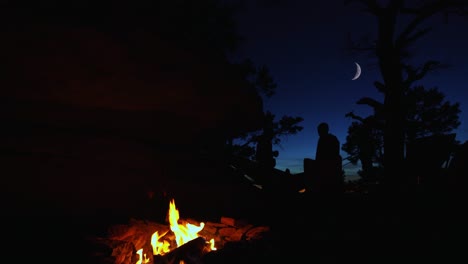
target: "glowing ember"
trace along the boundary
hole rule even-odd
[[[138,256],[139,254],[139,260],[135,263],[137,264],[148,263],[150,261],[146,256],[146,254],[143,255],[143,249],[141,249],[137,251]]]
[[[213,238],[212,239],[211,238],[209,242],[210,244],[210,250],[215,251],[213,250],[217,250],[217,248],[215,246],[215,242]]]
[[[188,242],[200,236],[198,234],[204,227],[205,225],[202,221],[199,226],[193,224],[187,223],[183,224],[179,224],[179,212],[175,205],[173,198],[169,205],[168,217],[170,226],[170,230],[174,233],[177,247],[179,247]],[[170,252],[171,242],[166,240],[160,240],[168,233],[166,232],[160,235],[157,231],[152,234],[151,239],[151,243],[153,251],[153,255],[163,255]],[[141,264],[150,262],[149,260],[143,252],[143,249],[138,249],[137,254],[139,255],[139,259],[136,264]],[[210,246],[210,250],[216,250],[214,239],[209,240]]]

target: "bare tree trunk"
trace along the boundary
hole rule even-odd
[[[384,102],[384,115],[386,120],[384,130],[384,157],[385,179],[386,184],[392,187],[398,187],[399,183],[402,183],[402,178],[403,174],[401,170],[403,166],[404,158],[404,115],[400,103],[404,93],[404,88],[401,63],[399,51],[395,46],[393,41],[395,30],[398,9],[395,7],[390,7],[385,9],[381,9],[382,13],[378,18],[379,25],[376,54],[379,60],[379,65],[386,88]]]

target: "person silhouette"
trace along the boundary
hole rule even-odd
[[[323,122],[318,125],[317,129],[319,136],[318,142],[316,150],[316,155],[315,159],[318,167],[318,176],[320,179],[320,190],[327,192],[341,191],[343,181],[342,172],[342,158],[340,154],[340,143],[337,137],[333,134],[329,132],[329,126],[327,122]]]
[[[319,136],[316,152],[316,160],[337,160],[340,156],[340,143],[336,136],[330,133],[328,123],[323,122],[318,125],[317,129]]]

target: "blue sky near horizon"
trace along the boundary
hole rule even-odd
[[[374,80],[382,80],[374,58],[365,54],[354,54],[348,49],[347,40],[350,35],[355,40],[369,33],[374,34],[375,30],[374,17],[361,12],[355,5],[344,5],[342,1],[305,1],[295,0],[287,1],[277,0],[275,1],[249,1],[237,18],[240,33],[245,39],[238,50],[233,56],[237,58],[250,58],[256,65],[267,65],[277,85],[276,95],[265,100],[265,110],[269,110],[279,118],[284,115],[299,116],[305,118],[301,124],[304,128],[300,133],[282,139],[281,146],[274,146],[279,152],[276,168],[283,170],[289,168],[292,173],[303,172],[303,158],[315,158],[315,151],[318,138],[316,127],[322,121],[329,122],[330,132],[336,135],[342,144],[345,142],[348,128],[352,121],[344,115],[351,111],[364,117],[371,113],[371,107],[357,105],[356,101],[366,95],[379,100],[383,98],[373,85]],[[435,17],[432,22],[436,25],[435,30],[414,44],[415,55],[414,60],[418,62],[433,59],[449,64],[450,68],[431,73],[419,83],[429,88],[436,87],[446,95],[446,100],[460,103],[461,112],[460,117],[461,124],[456,131],[458,140],[462,142],[468,139],[468,88],[466,82],[468,71],[467,58],[468,36],[459,32],[460,28],[468,28],[468,19],[450,18],[448,24],[442,24],[442,17]],[[356,68],[354,62],[358,62],[362,68],[362,74],[359,79],[352,81]],[[358,168],[348,165],[344,167],[347,176],[352,176]],[[342,151],[343,159],[348,155]]]

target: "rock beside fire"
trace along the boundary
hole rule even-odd
[[[155,263],[162,259],[160,255],[154,257],[152,253],[151,237],[156,230],[160,235],[165,234],[163,239],[169,241],[171,250],[169,253],[172,259],[177,254],[177,258],[184,259],[183,253],[195,251],[199,253],[199,257],[201,262],[201,255],[207,252],[203,250],[199,250],[198,243],[190,243],[194,245],[193,251],[191,246],[187,245],[185,250],[180,250],[181,247],[177,248],[174,235],[170,230],[169,225],[165,225],[149,221],[141,220],[131,219],[127,225],[114,225],[109,228],[107,237],[103,238],[96,238],[95,242],[101,245],[99,252],[93,254],[100,259],[97,263],[128,264],[136,264],[140,258],[140,254],[144,261],[141,263]],[[227,243],[246,243],[264,238],[271,229],[267,226],[254,226],[243,221],[227,217],[222,217],[219,223],[211,222],[204,223],[204,227],[198,234],[205,242],[214,239],[217,250],[221,252]],[[199,226],[201,222],[191,219],[181,220]],[[213,255],[218,253],[216,251],[212,251]],[[205,248],[209,249],[208,244]],[[141,249],[140,253],[137,252]]]

